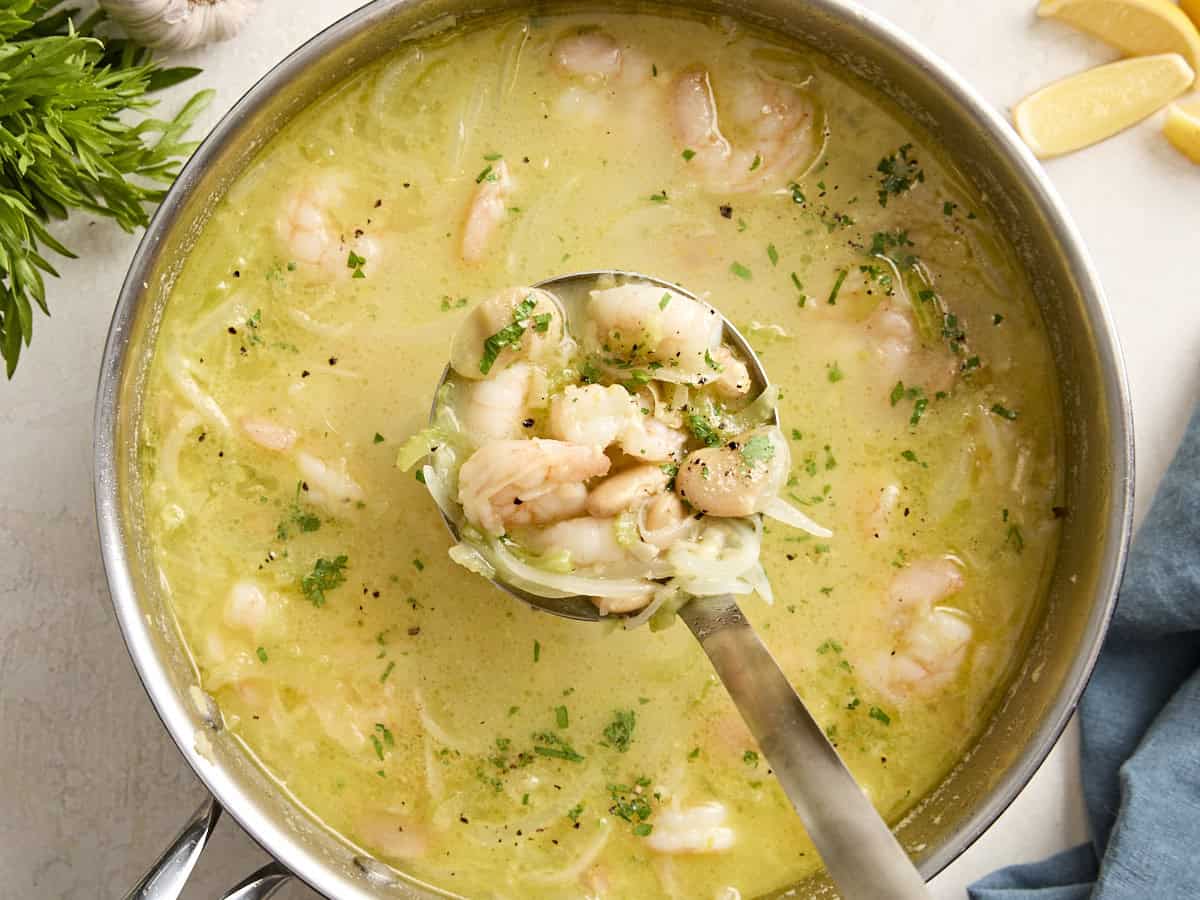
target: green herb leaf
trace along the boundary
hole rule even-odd
[[[777,265],[779,258],[779,254],[776,247],[773,243],[769,243],[767,247],[767,254],[772,266]]]
[[[836,361],[827,366],[827,378],[830,383],[836,383],[844,379],[844,374],[841,370],[837,362]]]
[[[605,740],[609,746],[623,753],[628,751],[636,725],[636,713],[632,710],[615,710],[613,720],[604,728],[603,733]]]
[[[760,759],[759,755],[756,751],[750,750],[746,750],[743,755],[743,761],[747,766],[757,767]]]
[[[991,407],[991,412],[1010,421],[1014,420],[1018,417],[1018,413],[999,404],[996,404]]]
[[[769,437],[763,434],[753,436],[742,445],[741,454],[743,460],[749,467],[759,462],[766,462],[773,458],[776,449]]]
[[[322,557],[317,559],[310,574],[304,576],[301,582],[301,590],[307,600],[317,607],[324,605],[326,598],[325,593],[334,589],[346,581],[345,571],[348,561],[347,555],[340,555],[331,560]]]
[[[889,196],[898,196],[910,190],[918,183],[924,182],[925,176],[916,159],[910,157],[911,144],[905,144],[895,152],[881,159],[876,168],[877,172],[881,174],[880,189],[877,194],[880,206],[886,208]]]
[[[741,262],[734,261],[730,266],[730,272],[735,275],[735,276],[744,280],[750,280],[752,277],[752,273],[750,269],[740,263]]]
[[[257,647],[256,654],[261,663],[268,663],[268,656],[267,652],[263,646]]]
[[[541,646],[539,641],[535,640],[533,644],[533,660],[536,664],[540,660],[541,650]]]
[[[690,162],[694,158],[696,154],[694,150],[688,149],[684,149],[681,155],[684,160]]]
[[[839,270],[833,287],[827,301],[828,305],[836,305],[837,297],[844,282],[848,274],[848,269],[843,268]]]
[[[869,717],[880,722],[886,726],[890,725],[891,720],[889,715],[878,707],[874,706],[870,706],[868,713]]]
[[[700,413],[691,412],[687,415],[686,420],[689,429],[697,440],[699,440],[709,447],[716,447],[723,443],[723,438],[719,431]]]
[[[565,729],[569,727],[569,717],[567,708],[564,706],[557,706],[555,709],[555,714],[557,727],[561,729]]]

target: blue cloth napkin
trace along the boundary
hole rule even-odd
[[[1200,897],[1200,411],[1199,407],[1133,545],[1111,629],[1079,709],[1082,734],[1082,776],[1092,841],[1037,863],[1013,866],[995,872],[968,888],[971,900],[1196,900]]]

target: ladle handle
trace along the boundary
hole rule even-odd
[[[839,757],[779,667],[730,595],[692,599],[678,612],[704,649],[808,832],[841,896],[847,900],[928,900],[930,895],[921,875]]]

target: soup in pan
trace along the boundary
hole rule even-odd
[[[982,199],[930,138],[871,89],[824,59],[735,21],[646,14],[505,15],[407,43],[317,101],[268,144],[214,210],[171,293],[152,365],[140,455],[155,563],[204,687],[245,749],[298,803],[360,850],[441,891],[475,897],[753,897],[803,881],[821,862],[700,649],[672,612],[681,591],[738,590],[742,607],[883,816],[896,822],[930,793],[986,723],[1033,623],[1056,550],[1061,486],[1059,407],[1049,346],[1024,274]],[[641,579],[643,588],[598,597],[600,625],[539,615],[478,577],[489,564],[483,547],[538,585]],[[591,330],[565,325],[528,285],[559,274],[600,269],[641,272],[681,287],[643,296],[637,282],[601,286]],[[710,309],[726,315],[759,354],[775,393],[749,394],[724,343],[687,315]],[[464,372],[458,395],[441,397],[454,433],[427,431],[431,400],[452,349]],[[455,548],[428,488],[470,512],[470,540]],[[527,505],[520,496],[539,465],[559,479]],[[547,446],[578,452],[569,475],[546,463]],[[517,481],[480,493],[486,461]],[[548,337],[575,342],[566,352],[539,353]],[[619,424],[604,431],[605,402],[618,406]],[[449,443],[459,455],[449,469],[436,458]],[[612,478],[637,482],[613,501]]]

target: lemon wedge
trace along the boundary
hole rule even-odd
[[[1184,104],[1173,104],[1168,108],[1164,129],[1164,134],[1173,146],[1195,163],[1200,164],[1200,99]]]
[[[1181,55],[1173,53],[1127,59],[1088,70],[1051,84],[1025,98],[1013,110],[1014,123],[1021,136],[1039,158],[1048,158],[1088,146],[1116,134],[1152,114],[1185,91],[1194,79],[1194,72]]]
[[[1179,6],[1169,0],[1041,0],[1037,10],[1038,16],[1065,22],[1108,43],[1131,57],[1167,53],[1180,53],[1195,72],[1200,70],[1200,35],[1195,24]]]

